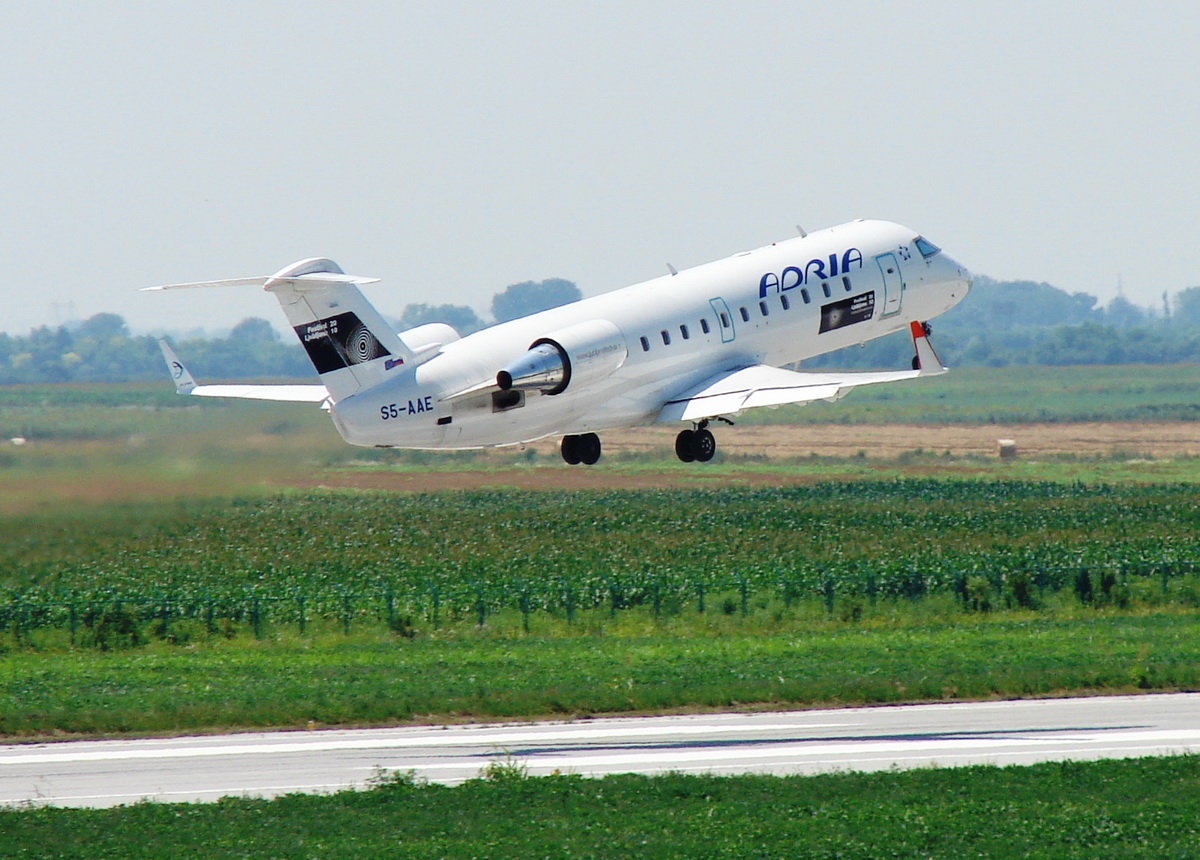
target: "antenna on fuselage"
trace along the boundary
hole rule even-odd
[[[796,228],[801,239],[802,238],[806,238],[808,234],[807,235],[806,231],[797,223]]]
[[[671,264],[667,262],[666,266],[670,274],[670,275],[674,276],[678,274],[677,269]]]

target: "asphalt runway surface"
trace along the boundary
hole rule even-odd
[[[988,763],[999,765],[1176,754],[1200,751],[1200,693],[945,704],[760,713],[589,719],[555,722],[258,733],[162,739],[110,740],[0,746],[0,803],[101,807],[141,801],[212,801],[224,796],[273,796],[294,792],[317,793],[364,787],[381,772],[410,771],[431,781],[453,784],[478,776],[491,762],[520,765],[532,775],[570,773],[591,776],[619,773],[803,774]]]

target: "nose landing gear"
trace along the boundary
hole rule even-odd
[[[602,446],[599,437],[593,433],[578,435],[567,435],[562,438],[561,447],[561,454],[565,462],[570,465],[575,465],[582,463],[589,466],[597,463],[601,456]]]

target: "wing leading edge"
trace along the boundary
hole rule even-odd
[[[937,357],[922,326],[914,321],[911,326],[915,354],[914,363],[916,369],[906,371],[819,373],[798,372],[764,365],[755,365],[714,375],[676,398],[666,402],[655,423],[668,423],[678,421],[699,421],[719,415],[735,414],[749,408],[824,400],[837,401],[853,388],[864,385],[906,380],[922,376],[938,375],[948,372]]]

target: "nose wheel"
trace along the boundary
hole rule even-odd
[[[675,445],[677,457],[683,462],[706,462],[712,459],[716,451],[716,441],[712,433],[705,427],[700,427],[696,429],[685,429],[678,434]]]
[[[567,435],[562,438],[561,447],[561,454],[565,462],[570,465],[576,465],[581,463],[585,465],[594,465],[600,458],[602,450],[601,440],[594,432],[580,435]]]

